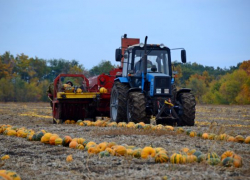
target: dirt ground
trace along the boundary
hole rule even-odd
[[[72,137],[82,137],[90,141],[100,143],[104,141],[111,142],[113,141],[120,145],[124,144],[137,146],[142,148],[146,146],[161,147],[165,148],[169,155],[180,150],[185,147],[198,150],[204,153],[215,152],[220,155],[227,150],[231,150],[243,157],[243,166],[239,168],[216,166],[212,166],[205,163],[181,164],[173,164],[169,163],[158,164],[152,159],[145,160],[126,157],[120,157],[114,156],[99,158],[98,155],[89,156],[87,151],[78,150],[60,146],[47,145],[37,141],[29,141],[24,138],[13,137],[0,134],[0,156],[7,154],[11,157],[4,162],[0,160],[0,169],[4,169],[16,171],[23,179],[108,179],[196,179],[250,179],[250,144],[212,140],[205,140],[199,137],[190,137],[185,134],[179,134],[172,132],[165,134],[154,133],[144,134],[140,130],[134,129],[129,131],[119,127],[107,127],[81,126],[69,124],[52,124],[51,109],[48,103],[0,103],[0,124],[8,124],[18,127],[24,127],[38,131],[43,129],[49,132],[58,134],[61,137],[68,135]],[[197,132],[219,133],[224,132],[233,136],[239,135],[250,136],[250,106],[233,106],[197,105],[196,123],[194,127],[182,127],[186,130],[191,129]],[[69,163],[65,161],[66,157],[72,153],[74,160]]]

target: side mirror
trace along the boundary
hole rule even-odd
[[[182,63],[186,63],[186,51],[185,50],[181,50],[181,57]]]
[[[121,61],[122,57],[122,53],[121,49],[116,49],[115,53],[115,57],[116,61]]]

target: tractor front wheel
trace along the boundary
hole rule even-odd
[[[130,92],[128,96],[127,105],[127,116],[128,122],[136,122],[134,123],[142,122],[149,123],[145,121],[147,121],[146,110],[146,99],[143,93],[139,92]]]
[[[126,107],[127,97],[128,86],[125,84],[120,83],[122,82],[115,82],[112,89],[111,93],[110,106],[110,113],[111,121],[119,122],[126,121],[127,117],[126,111],[127,105]]]
[[[181,125],[194,126],[195,120],[194,122],[195,116],[195,106],[196,104],[194,95],[190,93],[181,93],[178,98],[182,108],[182,112],[179,116],[180,119],[178,125]]]

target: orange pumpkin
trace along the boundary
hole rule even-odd
[[[235,138],[235,141],[241,143],[243,143],[245,140],[243,136],[239,135],[238,134]]]
[[[58,137],[59,139],[59,136],[55,134],[56,135],[52,135],[49,140],[49,144],[54,145],[55,145],[55,141]]]
[[[141,158],[146,159],[149,157],[155,157],[156,153],[155,149],[149,146],[148,147],[144,147],[142,150],[141,154]]]
[[[188,163],[192,163],[197,161],[197,157],[194,155],[188,155],[187,157],[187,161]]]
[[[75,141],[71,141],[69,144],[70,149],[71,148],[75,148],[74,149],[77,147],[78,143]]]
[[[202,136],[203,139],[208,139],[208,133],[203,133]]]
[[[197,135],[196,132],[192,131],[191,131],[189,135],[191,137],[195,137]]]
[[[88,154],[95,154],[99,153],[96,147],[97,146],[92,146],[88,148]]]
[[[245,138],[245,142],[246,144],[250,144],[250,136],[249,136]]]
[[[117,156],[123,156],[127,155],[127,150],[124,146],[120,145],[119,145],[118,146],[117,145],[115,149],[114,149],[116,157]]]
[[[229,151],[225,151],[221,156],[221,160],[222,162],[225,158],[229,157],[233,157],[235,153],[233,151],[227,150]]]
[[[73,159],[72,155],[68,155],[66,158],[66,161],[69,162],[73,161]]]
[[[233,136],[229,136],[227,140],[229,142],[235,142],[235,138]]]
[[[113,146],[118,145],[114,142],[109,142],[107,145],[107,147],[111,148]]]
[[[62,145],[64,146],[68,146],[69,144],[72,140],[73,139],[69,136],[65,136],[63,139]]]
[[[101,143],[97,145],[97,149],[101,152],[101,151],[105,151],[106,147],[107,149],[107,144],[108,143],[104,142],[102,143]]]

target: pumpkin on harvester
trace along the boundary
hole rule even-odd
[[[149,146],[148,147],[144,147],[142,150],[141,154],[141,158],[146,159],[149,157],[155,157],[156,153],[155,149]]]
[[[164,163],[168,162],[169,158],[167,155],[168,154],[162,153],[157,153],[155,156],[155,162],[158,163]]]

